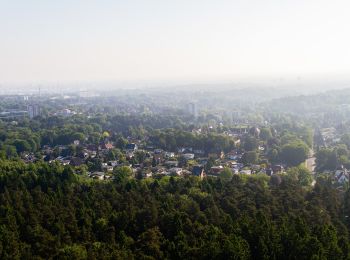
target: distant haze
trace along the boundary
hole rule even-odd
[[[169,82],[224,81],[255,78],[271,78],[275,79],[292,78],[296,80],[307,78],[345,78],[350,72],[350,38],[349,34],[350,14],[350,2],[345,0],[296,0],[292,1],[270,0],[226,0],[209,1],[203,0],[142,0],[108,1],[70,0],[50,1],[28,0],[0,0],[0,83],[13,82],[113,81],[146,81]]]

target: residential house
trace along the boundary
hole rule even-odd
[[[182,174],[183,169],[182,168],[174,167],[172,168],[170,168],[169,171],[172,175],[181,176]]]
[[[197,165],[193,167],[192,172],[193,175],[196,176],[200,177],[201,179],[205,177],[205,174],[204,167],[200,165]]]
[[[178,161],[168,161],[164,162],[164,165],[171,168],[172,167],[177,167],[178,165]]]
[[[221,165],[217,166],[215,166],[211,167],[210,171],[210,175],[217,176],[224,170],[224,167]]]
[[[127,150],[125,154],[125,155],[128,160],[133,158],[134,156],[134,151],[130,150]]]
[[[342,167],[341,168],[335,171],[334,176],[335,180],[340,184],[345,184],[343,183],[349,182],[349,174],[346,168]]]
[[[182,155],[186,160],[193,160],[195,155],[192,153],[186,153]]]
[[[162,154],[163,152],[163,150],[161,149],[155,149],[153,153],[156,154]]]
[[[78,157],[72,157],[70,161],[70,165],[75,166],[79,166],[83,164],[84,164],[84,160],[82,158]]]
[[[104,180],[105,176],[105,173],[103,172],[93,172],[92,174],[91,172],[89,176],[94,179]]]
[[[112,166],[107,166],[107,172],[113,172],[114,167]]]
[[[238,174],[240,170],[237,166],[235,166],[231,168],[231,170],[234,174]]]
[[[163,154],[158,154],[160,153],[156,154],[153,154],[153,157],[154,159],[157,163],[158,164],[162,162],[163,162],[164,158]]]
[[[241,169],[239,173],[241,174],[250,175],[252,174],[252,171],[249,169],[243,169],[242,170]]]
[[[144,172],[142,175],[143,178],[149,178],[153,176],[153,173],[151,172]]]
[[[343,184],[349,182],[349,175],[344,173],[344,171],[339,177],[337,180],[339,184]]]
[[[273,174],[275,174],[283,172],[284,168],[282,165],[274,165],[273,164],[272,169]]]
[[[180,153],[192,153],[193,152],[193,148],[191,147],[181,147],[183,148],[179,148],[178,151]]]
[[[100,147],[102,150],[109,150],[114,148],[114,145],[112,143],[108,142],[104,143],[102,143]]]
[[[270,176],[274,173],[273,172],[271,168],[267,168],[265,171],[266,175]]]
[[[137,144],[133,143],[130,143],[126,145],[125,150],[130,152],[134,152],[139,149],[138,148]]]
[[[236,160],[237,158],[237,152],[236,151],[232,151],[228,153],[227,153],[225,157],[230,160]]]
[[[118,161],[110,161],[107,163],[113,167],[119,166],[118,165]]]
[[[93,144],[88,144],[90,145],[87,145],[86,149],[89,151],[93,151],[97,152],[99,149],[99,147],[98,146]]]
[[[204,150],[198,149],[194,150],[193,153],[197,156],[203,156],[205,154]]]
[[[217,153],[208,153],[208,158],[217,159],[219,158]]]
[[[173,152],[165,152],[164,155],[166,158],[174,158],[175,157],[175,153]]]

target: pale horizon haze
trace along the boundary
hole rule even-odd
[[[350,23],[350,1],[302,0],[287,1],[269,0],[263,1],[259,0],[229,1],[181,0],[171,1],[165,0],[91,1],[85,0],[61,1],[25,0],[0,0],[0,82],[70,81],[157,80],[233,80],[238,78],[261,77],[346,77],[350,72],[350,38],[348,30]]]

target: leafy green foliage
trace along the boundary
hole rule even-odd
[[[245,151],[253,151],[257,149],[259,144],[257,139],[256,138],[249,135],[248,135],[244,138],[243,142],[243,146]]]
[[[272,139],[272,135],[271,130],[270,128],[262,128],[260,134],[260,138],[264,141],[268,141],[271,137]]]
[[[331,170],[335,170],[337,166],[338,163],[337,154],[335,150],[327,148],[322,148],[324,149],[320,149],[316,154],[316,159],[317,169],[320,171]]]
[[[317,183],[314,188],[304,189],[306,175],[310,174],[303,167],[291,168],[286,175],[281,175],[278,183],[269,185],[266,178],[231,175],[227,178],[222,179],[227,171],[219,178],[209,178],[202,180],[196,177],[182,178],[164,178],[160,180],[145,180],[139,181],[127,178],[131,173],[129,168],[120,168],[114,175],[127,177],[121,181],[97,181],[87,182],[78,178],[72,167],[41,163],[27,165],[20,162],[0,161],[0,259],[48,259],[52,258],[65,259],[199,259],[347,259],[349,255],[349,224],[346,217],[349,212],[349,192],[343,201],[336,191],[325,183]]]
[[[280,156],[281,160],[288,164],[286,165],[292,166],[296,166],[303,162],[307,159],[308,155],[309,149],[305,143],[301,142],[296,142],[292,143],[289,143],[283,146],[281,150]]]
[[[232,179],[233,175],[232,171],[228,168],[224,168],[224,170],[220,173],[219,177],[221,177],[219,178],[225,181],[228,181]]]
[[[253,164],[257,163],[258,159],[258,153],[254,151],[247,151],[249,152],[245,152],[242,157],[242,162],[245,164]]]
[[[311,173],[305,166],[301,165],[300,165],[296,167],[289,168],[286,173],[288,177],[293,179],[293,180],[297,181],[300,186],[309,186],[312,182],[312,178]]]

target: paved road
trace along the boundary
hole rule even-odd
[[[308,169],[309,170],[314,174],[315,167],[316,165],[315,161],[316,159],[314,155],[314,151],[312,150],[311,149],[309,157],[307,160],[306,158],[305,165]]]

